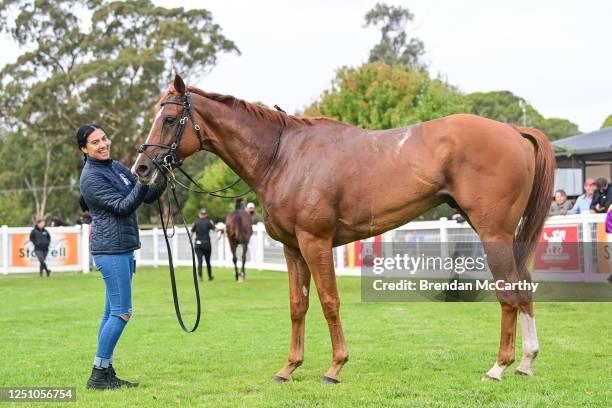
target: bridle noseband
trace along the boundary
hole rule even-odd
[[[183,163],[178,154],[178,149],[186,127],[186,124],[190,119],[193,124],[194,129],[199,141],[199,150],[203,150],[203,139],[200,125],[194,119],[191,109],[191,97],[189,93],[185,93],[184,99],[182,101],[175,99],[169,100],[161,103],[162,108],[166,104],[171,104],[183,106],[183,110],[180,117],[175,133],[174,139],[171,144],[163,144],[145,143],[139,146],[138,152],[143,154],[148,157],[153,164],[162,172],[166,178],[174,179],[173,169],[178,167]],[[168,150],[166,154],[154,157],[145,150],[149,147],[156,147]]]

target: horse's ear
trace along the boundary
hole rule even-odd
[[[186,95],[185,94],[186,88],[183,80],[180,75],[176,74],[175,73],[174,85],[174,89],[182,96]]]

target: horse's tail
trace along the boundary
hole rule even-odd
[[[240,244],[241,240],[241,232],[243,229],[242,222],[242,218],[238,212],[234,212],[234,216],[233,216],[235,224],[234,227],[234,237]]]
[[[236,241],[239,241],[241,228],[241,218],[238,213],[239,209],[230,213],[227,217],[226,222],[227,226],[226,227],[226,231],[228,238],[232,238]]]
[[[535,151],[535,164],[533,186],[522,218],[515,236],[514,255],[515,262],[520,275],[523,276],[527,269],[526,263],[537,242],[550,207],[556,164],[553,148],[545,134],[536,129],[524,127],[517,127],[519,133],[533,143]]]

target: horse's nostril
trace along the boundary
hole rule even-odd
[[[147,172],[148,174],[149,167],[146,165],[142,164],[138,166],[136,171],[138,175],[142,176],[146,176]]]

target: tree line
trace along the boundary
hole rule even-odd
[[[13,64],[6,65],[0,72],[0,160],[4,165],[0,177],[0,224],[27,225],[35,219],[56,216],[70,221],[78,217],[78,182],[82,161],[76,153],[72,137],[79,124],[89,122],[101,123],[113,140],[113,157],[127,163],[134,162],[137,146],[145,139],[153,113],[151,108],[175,71],[192,78],[212,70],[222,53],[241,54],[238,46],[226,37],[208,10],[158,7],[148,0],[120,1],[94,0],[58,0],[41,2],[32,0],[5,0],[0,2],[0,22],[4,31],[24,50]],[[381,33],[380,40],[369,53],[368,62],[359,67],[339,67],[329,88],[300,114],[331,117],[363,127],[377,129],[404,126],[460,112],[470,112],[501,121],[541,128],[552,140],[581,133],[575,124],[563,118],[545,118],[531,105],[509,91],[465,94],[440,78],[432,77],[422,59],[426,47],[420,39],[408,37],[407,28],[415,16],[406,8],[378,4],[365,15],[365,27],[376,27]],[[236,176],[225,164],[211,155],[197,155],[184,164],[206,188],[217,188],[230,183]],[[231,201],[181,193],[186,215],[193,220],[200,207],[206,207],[214,219],[222,219],[233,206]],[[141,223],[155,223],[155,208],[145,206],[138,211]],[[244,191],[244,182],[228,191],[229,195]],[[603,125],[612,125],[612,114]],[[257,201],[252,192],[246,200]]]

